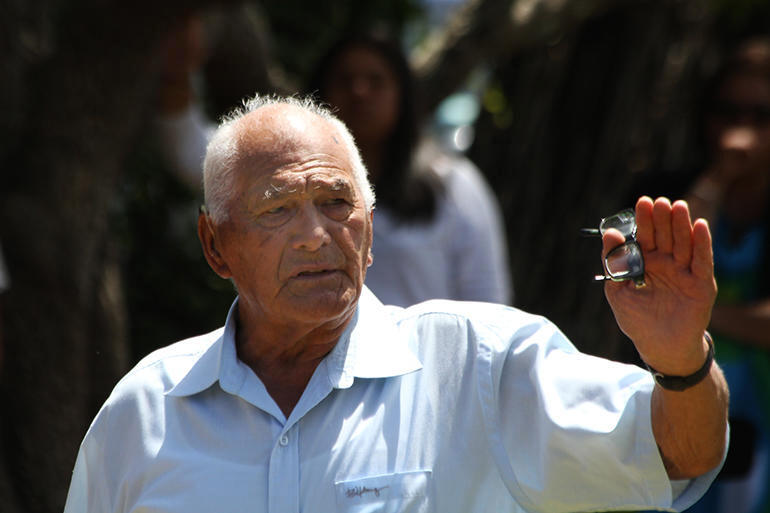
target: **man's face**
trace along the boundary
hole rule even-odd
[[[273,326],[312,327],[345,323],[352,315],[363,284],[366,270],[369,263],[372,232],[371,221],[353,176],[348,153],[335,129],[319,117],[285,105],[264,107],[241,120],[239,144],[243,151],[235,164],[235,189],[228,206],[229,218],[213,228],[216,247],[224,266],[216,271],[225,278],[232,278],[239,292],[240,310],[261,323]]]
[[[737,73],[727,77],[717,92],[717,97],[709,118],[708,133],[713,153],[713,163],[728,180],[728,189],[725,195],[728,200],[727,208],[732,211],[734,218],[757,215],[756,210],[762,210],[764,198],[770,181],[770,78],[763,75],[752,73]]]
[[[717,159],[723,159],[726,166],[764,168],[770,163],[770,78],[761,75],[749,73],[738,73],[727,77],[717,92],[717,96],[709,118],[709,137]]]

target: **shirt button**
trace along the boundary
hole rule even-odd
[[[281,436],[279,440],[279,444],[282,446],[287,446],[289,442],[288,436],[284,435],[282,436]]]

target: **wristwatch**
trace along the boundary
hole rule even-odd
[[[709,347],[708,353],[704,364],[695,372],[687,376],[669,376],[661,373],[645,363],[646,367],[652,375],[658,385],[667,390],[678,391],[682,391],[698,384],[707,376],[713,363],[715,350],[713,340],[709,332],[707,330],[704,335]]]

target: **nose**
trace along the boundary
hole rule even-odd
[[[361,76],[355,76],[351,78],[349,87],[352,94],[357,97],[362,97],[368,95],[370,88],[368,81],[365,77]]]
[[[293,248],[299,250],[313,252],[318,250],[331,242],[331,237],[327,229],[325,218],[315,205],[306,205],[300,208],[299,214],[294,221],[295,227],[292,242]]]
[[[725,129],[721,134],[719,142],[722,150],[741,153],[750,151],[757,143],[757,135],[755,130],[747,126],[734,126]]]

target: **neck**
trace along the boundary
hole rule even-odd
[[[299,329],[295,326],[267,330],[264,323],[258,323],[248,320],[248,316],[239,311],[236,335],[236,346],[238,358],[250,367],[263,383],[271,396],[276,402],[287,418],[299,400],[315,370],[326,355],[333,350],[352,316],[352,312],[341,320],[336,320],[326,324],[312,328]]]

